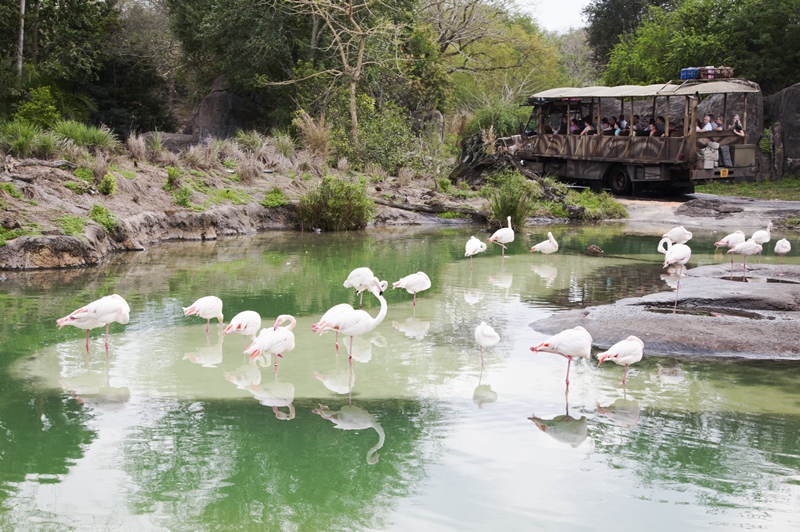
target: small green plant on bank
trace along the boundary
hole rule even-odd
[[[93,172],[91,169],[84,167],[79,167],[74,170],[73,174],[74,174],[76,178],[80,179],[88,183],[93,183]]]
[[[187,185],[184,185],[174,192],[173,191],[173,196],[175,204],[182,207],[189,208],[191,204],[192,195],[192,191],[191,187]]]
[[[744,182],[734,183],[717,181],[707,185],[697,186],[695,191],[702,193],[731,196],[749,197],[759,199],[769,199],[796,200],[800,195],[800,176],[789,176],[773,181],[751,182]]]
[[[204,194],[208,192],[209,188],[207,184],[203,180],[199,178],[195,180],[191,178],[186,178],[185,180],[186,184],[196,191]]]
[[[8,241],[22,236],[26,236],[38,233],[30,228],[21,228],[9,230],[4,227],[0,225],[0,247],[5,246]]]
[[[164,150],[164,142],[163,133],[157,130],[155,130],[147,137],[146,142],[147,145],[154,157],[158,157],[160,153]]]
[[[109,233],[113,231],[117,224],[116,217],[105,207],[99,204],[95,204],[90,211],[89,217],[104,228],[107,233]]]
[[[222,163],[225,168],[231,170],[236,170],[238,166],[238,161],[237,163],[236,159],[230,158],[226,158]]]
[[[272,208],[287,206],[290,202],[286,199],[282,190],[276,187],[270,190],[260,204],[266,208]]]
[[[272,142],[277,152],[285,157],[290,158],[294,156],[296,149],[296,144],[294,140],[288,132],[283,131],[276,129],[271,130]]]
[[[132,171],[126,171],[120,170],[119,173],[124,177],[127,179],[132,180],[136,178],[136,173]]]
[[[326,175],[318,186],[300,199],[298,210],[302,229],[320,228],[327,231],[342,231],[358,229],[363,229],[372,218],[374,211],[374,204],[365,191],[367,186],[366,180],[362,179],[355,181],[340,179]]]
[[[57,220],[57,224],[66,236],[79,236],[83,234],[86,220],[83,217],[71,215],[65,215]]]
[[[178,168],[169,166],[166,167],[167,173],[167,179],[163,187],[165,191],[170,192],[178,188],[181,175],[181,170]]]
[[[116,192],[117,188],[117,181],[116,177],[112,174],[106,173],[97,186],[98,191],[102,194],[107,195],[112,195]]]
[[[789,216],[777,220],[774,224],[778,227],[794,230],[800,229],[800,218],[793,216]]]
[[[205,178],[207,174],[205,172],[196,170],[190,170],[190,175],[200,178]]]
[[[71,181],[63,183],[64,187],[79,195],[83,194],[87,189],[87,185],[77,182]]]
[[[758,143],[759,148],[762,153],[769,155],[772,153],[771,142],[771,131],[769,128],[765,128],[763,132],[762,136]]]
[[[13,183],[0,183],[0,190],[4,191],[12,197],[16,199],[23,199],[22,195],[16,188]]]
[[[227,188],[212,191],[207,198],[211,203],[220,204],[229,201],[236,205],[246,204],[252,201],[251,195],[241,190],[233,188]]]
[[[444,193],[448,193],[452,186],[450,179],[446,177],[442,177],[437,180],[437,189]]]
[[[455,212],[444,212],[436,215],[438,218],[445,219],[458,219],[465,218],[468,216],[466,215],[461,213]]]

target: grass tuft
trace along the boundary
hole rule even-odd
[[[325,176],[321,184],[300,199],[298,210],[302,229],[319,228],[328,231],[344,231],[358,229],[363,229],[372,218],[374,213],[374,203],[367,195],[366,190],[367,184],[365,180],[352,181]]]

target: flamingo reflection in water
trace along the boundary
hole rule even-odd
[[[226,379],[240,389],[246,389],[250,386],[257,386],[261,383],[262,375],[256,364],[251,363],[242,365],[230,372],[223,372]],[[263,355],[260,360],[264,361]],[[266,362],[260,365],[265,366]],[[258,357],[255,361],[259,361]]]
[[[577,419],[569,415],[568,397],[565,393],[565,414],[557,416],[551,419],[536,417],[534,413],[528,419],[534,423],[540,430],[557,441],[563,443],[567,444],[574,448],[582,444],[588,436],[588,421],[585,415]]]
[[[638,401],[625,397],[619,398],[609,405],[604,407],[597,403],[597,413],[608,419],[614,424],[627,429],[635,427],[640,422],[640,407]]]
[[[418,340],[422,340],[427,336],[431,323],[428,321],[423,321],[413,317],[408,317],[404,322],[393,321],[392,324],[394,328],[403,333],[406,337]]]
[[[351,368],[347,371],[342,371],[337,367],[334,371],[322,374],[314,370],[313,377],[318,380],[329,390],[340,395],[347,395],[351,392],[355,382],[355,371]]]
[[[276,373],[274,380],[270,382],[263,383],[259,385],[251,385],[246,388],[260,404],[271,408],[277,419],[282,420],[292,420],[295,416],[295,410],[293,403],[295,392],[295,388],[293,384],[285,382],[278,382]],[[281,411],[280,408],[288,408],[288,412]]]
[[[223,334],[220,330],[218,336],[216,343],[211,346],[208,334],[206,337],[206,344],[195,348],[194,351],[185,353],[183,358],[193,363],[198,364],[204,367],[215,367],[223,362]]]
[[[101,412],[112,413],[123,410],[130,400],[131,393],[128,387],[111,387],[109,383],[108,368],[108,361],[106,361],[102,372],[88,370],[76,376],[61,378],[59,382],[63,390],[71,395],[71,397],[83,405]]]
[[[373,332],[371,336],[360,336],[345,338],[345,347],[352,352],[352,359],[361,363],[368,363],[372,358],[373,347],[385,348],[387,344],[386,338],[381,333]],[[352,343],[352,350],[349,349]]]
[[[381,449],[385,442],[385,433],[381,426],[370,413],[361,408],[353,406],[343,406],[339,411],[332,411],[326,406],[320,404],[318,409],[313,409],[312,412],[319,415],[324,419],[332,421],[337,429],[348,430],[360,430],[372,428],[376,431],[379,437],[378,443],[368,451],[366,457],[368,464],[373,465],[377,463],[379,458],[378,450]]]
[[[483,368],[482,366],[479,378],[479,382],[473,393],[473,402],[479,409],[483,409],[485,404],[495,403],[498,399],[498,394],[492,390],[490,385],[482,383]]]
[[[553,284],[557,276],[558,272],[557,268],[551,265],[545,264],[531,264],[530,269],[543,280],[545,281],[546,288],[550,288]]]

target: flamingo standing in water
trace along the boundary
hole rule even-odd
[[[323,334],[329,331],[334,330],[345,336],[351,336],[349,358],[349,362],[352,369],[352,355],[353,337],[362,335],[371,332],[382,322],[386,315],[388,308],[385,298],[382,295],[382,289],[383,283],[374,277],[368,289],[372,293],[379,299],[381,307],[378,314],[374,319],[365,311],[360,309],[338,314],[335,318],[328,322],[319,329],[319,334]]]
[[[772,222],[769,222],[766,230],[759,230],[754,232],[751,238],[756,244],[762,245],[769,242],[771,238],[771,230],[773,226]]]
[[[781,264],[781,269],[779,275],[783,275],[782,273],[785,256],[787,254],[791,251],[791,247],[790,243],[787,239],[783,238],[776,242],[774,252],[782,257]]]
[[[89,330],[98,327],[105,325],[106,331],[105,346],[108,357],[108,345],[109,323],[116,322],[126,325],[129,321],[130,308],[125,300],[116,293],[96,300],[64,317],[55,321],[60,328],[70,325],[86,330],[86,349],[88,354],[89,346]]]
[[[282,358],[283,354],[293,350],[295,346],[295,338],[292,331],[296,324],[296,319],[290,315],[287,314],[278,316],[272,328],[268,328],[262,329],[260,333],[253,343],[245,349],[244,353],[250,355],[252,361],[257,357],[266,353],[270,353],[275,355],[274,370],[278,371],[278,358]],[[290,322],[288,326],[280,327],[286,321]]]
[[[505,244],[510,243],[514,241],[514,231],[511,224],[511,216],[507,216],[508,226],[497,230],[488,240],[489,243],[496,243],[502,247],[502,256],[504,259],[504,253],[506,248]]]
[[[428,276],[424,272],[421,271],[411,274],[402,278],[393,284],[393,289],[402,288],[406,289],[408,293],[412,293],[414,297],[413,306],[416,307],[416,294],[421,291],[428,290],[431,286],[431,282]]]
[[[680,288],[680,281],[683,270],[683,266],[687,263],[691,256],[691,249],[686,244],[676,244],[676,245],[669,247],[666,253],[664,264],[662,268],[666,268],[671,265],[679,265],[678,274],[677,273],[678,280],[676,288],[676,295],[674,309],[673,313],[676,313],[679,288]]]
[[[715,249],[718,249],[720,247],[732,248],[737,245],[740,244],[746,240],[746,235],[740,230],[738,230],[733,233],[727,235],[715,243]],[[731,274],[733,267],[734,259],[734,255],[731,255]]]
[[[529,349],[534,352],[547,352],[560,355],[568,359],[568,364],[566,376],[566,385],[568,390],[569,384],[569,373],[571,362],[573,357],[577,357],[589,359],[591,351],[592,338],[588,331],[581,326],[576,327],[562,331],[540,344]]]
[[[351,312],[355,310],[352,306],[346,303],[342,303],[334,306],[324,313],[318,322],[311,325],[312,332],[322,334],[324,329],[328,324],[337,320],[339,315]],[[339,333],[336,329],[336,339],[335,341],[336,351],[338,354],[339,344],[338,339]]]
[[[183,307],[184,315],[189,316],[196,315],[207,320],[206,332],[208,335],[210,323],[210,319],[217,318],[220,325],[223,321],[223,316],[222,311],[223,303],[217,296],[205,296],[197,300],[188,307]]]
[[[484,367],[483,347],[489,348],[498,344],[500,340],[498,333],[489,325],[482,321],[476,328],[474,333],[476,341],[480,347],[481,361],[481,367]]]
[[[638,362],[642,359],[644,345],[641,339],[635,336],[629,336],[628,338],[615,344],[605,352],[598,354],[599,361],[598,368],[605,360],[610,360],[619,365],[624,365],[625,369],[622,380],[623,386],[625,386],[629,365]]]
[[[746,257],[752,255],[760,254],[762,250],[762,245],[756,242],[751,238],[741,243],[728,250],[728,254],[734,253],[743,255],[743,270],[744,280],[747,281]]]
[[[472,270],[472,259],[473,255],[486,251],[486,244],[478,239],[474,236],[471,236],[465,247],[465,257],[470,257],[470,266]]]
[[[244,345],[247,346],[247,340],[254,341],[258,332],[261,327],[262,321],[260,315],[254,311],[243,311],[236,315],[229,324],[223,331],[225,335],[233,333],[238,333],[244,337]]]
[[[353,270],[348,276],[343,285],[346,288],[354,288],[360,297],[360,303],[359,308],[363,308],[363,292],[368,289],[371,280],[375,277],[371,269],[367,267],[361,267]]]
[[[537,244],[531,248],[530,252],[538,251],[546,255],[556,252],[560,247],[550,231],[547,233],[548,239],[544,241]]]

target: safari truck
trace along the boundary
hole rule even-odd
[[[756,145],[749,142],[744,133],[747,126],[747,95],[760,92],[756,85],[732,80],[688,80],[643,86],[628,85],[611,87],[555,88],[529,96],[528,105],[533,107],[528,123],[518,135],[497,139],[492,157],[486,156],[491,149],[476,149],[476,143],[462,142],[462,159],[450,177],[455,181],[473,171],[492,166],[491,160],[506,159],[525,174],[554,175],[563,180],[596,188],[606,188],[619,195],[629,195],[635,190],[660,190],[681,193],[693,192],[694,186],[720,179],[743,180],[756,175]],[[744,105],[736,110],[742,114],[736,130],[728,128],[727,122],[723,131],[697,131],[697,105],[702,98],[715,94],[723,94],[722,117],[730,116],[727,103],[729,94],[743,95]],[[656,120],[656,103],[664,103],[663,122],[657,135],[635,131],[630,123],[634,113],[634,101],[649,103],[647,113],[641,113],[642,103],[637,104],[638,114]],[[628,119],[628,128],[619,130],[601,130],[601,105],[605,113],[610,109]],[[575,118],[582,132],[586,123],[594,124],[594,130],[571,134],[568,129]],[[674,113],[676,98],[683,103],[681,113]]]

